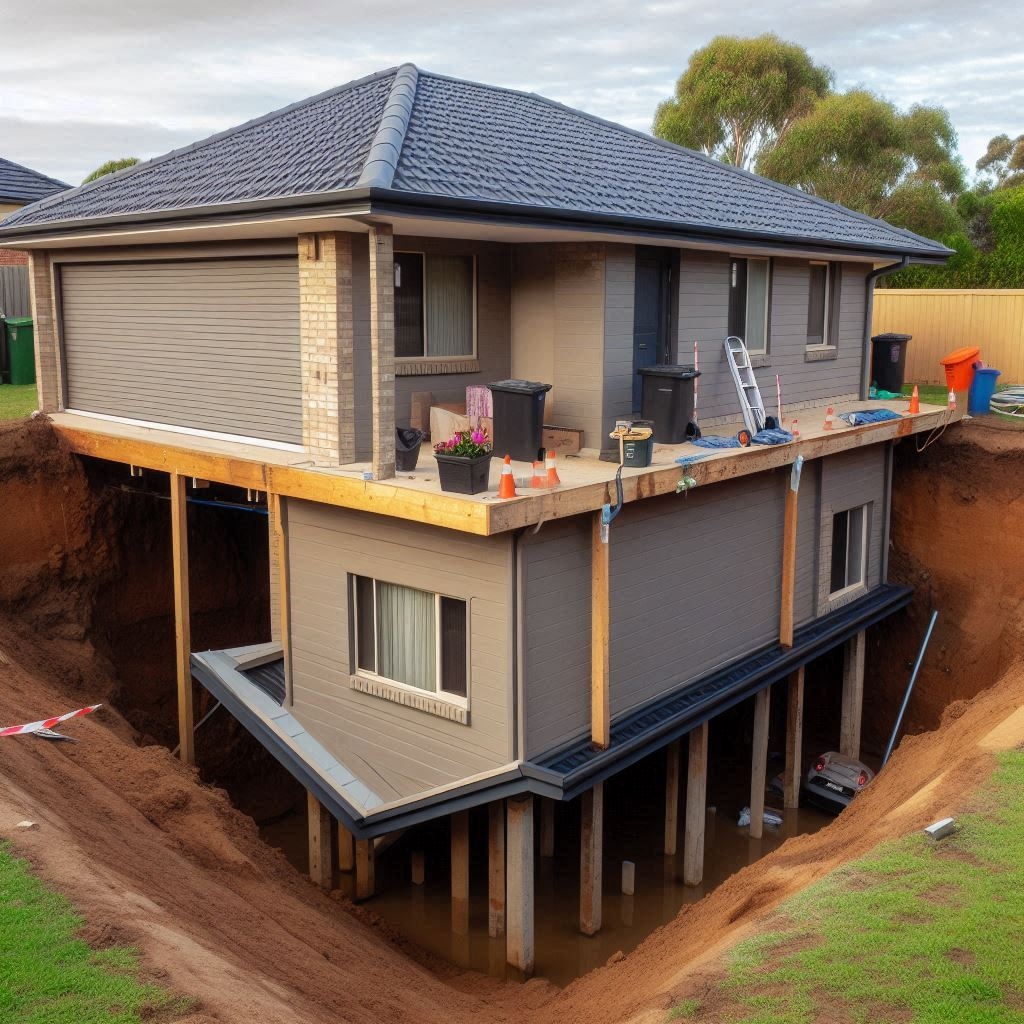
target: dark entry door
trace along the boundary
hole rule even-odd
[[[634,304],[633,387],[633,409],[638,412],[641,407],[642,379],[637,372],[642,367],[670,363],[670,317],[671,313],[670,292],[672,250],[638,247],[636,259]]]

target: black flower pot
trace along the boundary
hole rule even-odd
[[[435,454],[442,490],[455,493],[470,494],[480,493],[487,490],[491,455],[487,454],[473,458],[467,458],[447,455]]]

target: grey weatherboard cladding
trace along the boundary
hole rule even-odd
[[[336,201],[352,198],[399,205],[459,207],[476,215],[527,215],[645,226],[650,229],[817,244],[943,260],[950,252],[940,244],[654,138],[531,94],[443,77],[405,65],[317,96],[180,150],[13,214],[4,228],[55,225],[113,217],[129,221],[164,211],[182,213],[276,200],[281,204],[319,197]]]

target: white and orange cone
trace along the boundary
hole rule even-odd
[[[792,421],[791,426],[790,433],[794,439],[800,439],[800,432],[798,426],[798,420],[794,418]]]
[[[530,486],[534,489],[542,489],[548,486],[544,470],[544,464],[540,461],[534,461],[532,465],[533,469],[532,477]]]
[[[557,472],[556,461],[556,453],[552,451],[547,451],[545,461],[547,473],[546,486],[553,487],[559,486],[561,482]]]
[[[915,383],[910,401],[908,411],[909,414],[915,414],[920,413],[920,403],[918,386]]]
[[[498,493],[498,498],[512,498],[517,496],[514,478],[512,472],[510,455],[506,455],[504,459],[499,486]]]
[[[833,429],[834,419],[834,407],[830,405],[827,407],[823,427],[824,430],[829,430]]]
[[[948,396],[948,402],[949,408],[951,412],[956,412],[956,395],[955,391],[951,389]]]

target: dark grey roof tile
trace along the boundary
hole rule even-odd
[[[31,203],[67,189],[67,184],[11,161],[0,158],[0,202],[14,202]]]

